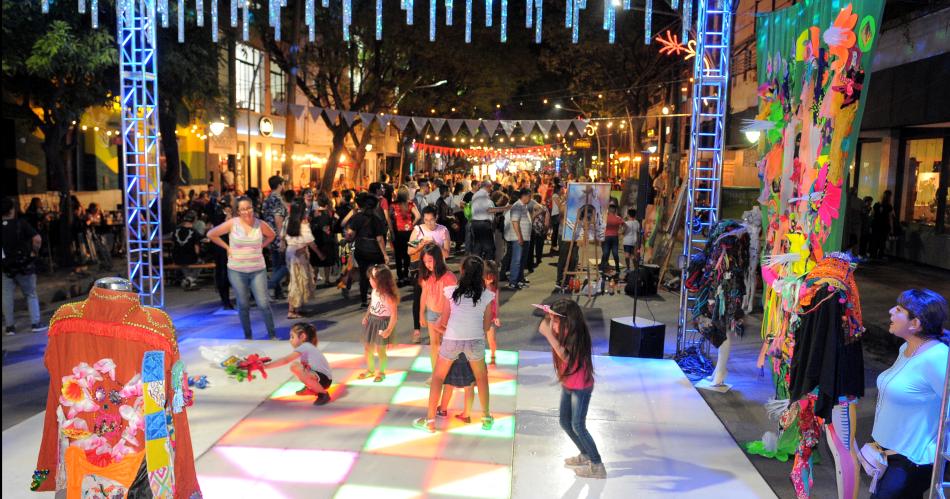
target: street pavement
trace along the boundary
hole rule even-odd
[[[856,274],[861,294],[865,323],[869,330],[865,344],[866,394],[858,406],[857,443],[861,445],[869,439],[876,397],[875,378],[894,361],[898,345],[887,333],[888,311],[901,290],[913,287],[927,287],[950,297],[950,272],[901,262],[863,264]],[[746,319],[746,335],[733,346],[727,382],[734,386],[726,393],[699,391],[739,444],[760,438],[764,431],[774,430],[762,405],[773,393],[770,378],[754,366],[761,342],[758,335],[761,313],[759,309]],[[29,333],[25,306],[17,306],[17,321],[21,334],[3,337],[4,362],[2,369],[2,425],[4,430],[44,409],[49,376],[41,363],[47,335]],[[531,286],[519,292],[502,291],[500,313],[502,325],[497,334],[498,349],[546,351],[547,343],[536,331],[540,316],[531,304],[551,301],[559,297],[553,293],[555,257],[547,256],[541,266],[530,276]],[[192,339],[187,344],[193,348],[205,339],[243,338],[236,313],[221,310],[212,283],[205,282],[199,291],[184,291],[177,287],[166,287],[166,309],[174,320],[180,340]],[[336,288],[320,288],[312,304],[303,310],[316,327],[322,340],[359,342],[361,314],[355,285],[350,299],[344,299]],[[632,314],[633,299],[620,294],[581,299],[592,332],[595,355],[607,355],[610,318]],[[665,353],[669,358],[674,352],[679,295],[661,290],[658,295],[640,300],[637,316],[656,320],[666,325]],[[52,297],[71,287],[77,301],[96,276],[70,282],[64,275],[39,276],[44,319],[48,318],[60,303],[51,303]],[[791,464],[748,456],[779,497],[795,497],[788,478]],[[813,498],[836,496],[833,461],[823,443],[820,447],[821,464],[816,467]],[[396,333],[398,342],[411,342],[411,288],[403,288]],[[272,305],[279,338],[286,339],[292,321],[286,319],[287,303],[283,301]],[[258,311],[251,309],[255,337],[268,342]],[[860,497],[867,497],[866,479]],[[454,268],[459,259],[453,258],[449,264]]]

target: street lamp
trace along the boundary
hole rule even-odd
[[[227,126],[224,122],[217,121],[210,123],[209,127],[210,131],[213,136],[219,136],[225,130]]]
[[[647,151],[651,154],[652,154],[656,153],[657,149],[657,145],[656,144],[652,144],[647,147]]]

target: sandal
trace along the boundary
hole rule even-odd
[[[447,410],[437,409],[436,414],[437,417],[447,417]]]
[[[435,433],[435,427],[434,420],[430,420],[423,417],[424,418],[418,418],[414,420],[412,426],[418,429],[427,431],[430,433]]]
[[[374,377],[373,382],[377,383],[382,382],[385,378],[385,373],[379,373]]]
[[[357,379],[361,380],[376,376],[374,371],[364,371],[357,376]]]
[[[482,418],[482,428],[484,431],[488,431],[492,429],[494,422],[494,417],[490,415]]]
[[[453,416],[457,419],[466,424],[470,424],[471,422],[471,417],[469,416],[465,416],[463,417],[461,413],[460,413]]]
[[[304,317],[297,313],[288,313],[287,318],[288,319],[300,319]]]

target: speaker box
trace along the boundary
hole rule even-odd
[[[656,295],[658,290],[659,270],[659,266],[646,264],[640,265],[639,273],[633,269],[627,273],[626,280],[625,293],[632,298],[635,294],[635,286],[638,286],[637,293],[639,297],[652,296]]]
[[[662,359],[663,355],[666,328],[665,324],[638,317],[635,326],[631,316],[614,318],[611,321],[609,339],[609,355],[616,356]]]

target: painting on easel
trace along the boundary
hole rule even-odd
[[[575,240],[574,230],[581,212],[586,216],[591,216],[592,223],[591,230],[592,239],[603,240],[606,227],[606,215],[610,200],[611,183],[589,183],[573,182],[568,184],[567,195],[566,220],[563,224],[564,231],[561,238],[566,241]]]

